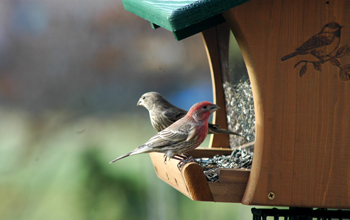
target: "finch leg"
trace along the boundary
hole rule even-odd
[[[165,153],[164,157],[164,161],[165,165],[168,158],[171,159],[175,159],[180,161],[184,161],[188,159],[188,154],[187,156],[179,155],[175,155],[171,157],[168,157]]]
[[[186,159],[187,158],[181,155],[174,155],[174,156],[170,158],[175,159],[181,161]]]
[[[168,158],[168,157],[165,153],[164,156],[164,164],[166,164],[166,162]]]
[[[187,158],[187,156],[179,155],[174,155],[174,157],[173,158],[181,161],[182,160],[188,159]]]
[[[175,159],[189,161],[189,162],[193,161],[193,157],[187,154],[183,153],[182,155],[176,155],[173,157]],[[174,157],[176,156],[177,158]]]
[[[183,153],[183,156],[187,158],[185,159],[189,158],[193,158],[193,157],[185,153]]]
[[[186,163],[193,162],[195,161],[192,156],[190,156],[186,154],[182,155],[176,155],[180,158],[177,158],[181,161],[177,164],[178,169],[181,170],[181,169]]]
[[[168,156],[164,155],[164,162],[166,165],[167,158],[168,158],[179,160],[179,162],[177,166],[180,171],[181,169],[185,164],[189,162],[193,162],[195,161],[193,157],[186,154],[182,154],[184,155],[175,155],[169,158]]]
[[[193,157],[187,154],[183,154],[183,162],[187,162],[186,163],[190,162],[194,162],[195,161]]]

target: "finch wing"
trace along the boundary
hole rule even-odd
[[[186,112],[185,110],[178,108],[174,109],[170,109],[164,112],[163,114],[165,118],[173,123],[182,118],[187,114],[187,110]]]
[[[189,137],[193,135],[190,131],[194,130],[191,124],[183,124],[175,129],[166,129],[160,132],[144,144],[148,146],[148,147],[155,148],[160,148],[173,145],[177,143],[185,142]]]

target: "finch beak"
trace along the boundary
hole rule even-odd
[[[143,105],[141,104],[142,102],[142,100],[140,100],[137,102],[137,106]]]
[[[218,110],[219,108],[220,110],[220,107],[214,104],[213,103],[210,107],[209,112],[212,113]]]

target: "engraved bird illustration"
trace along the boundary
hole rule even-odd
[[[339,45],[340,41],[341,30],[342,26],[335,22],[332,22],[325,25],[319,33],[313,36],[304,43],[299,47],[292,53],[285,56],[281,58],[281,61],[284,61],[298,55],[302,55],[311,54],[316,57],[322,61],[324,57],[328,56],[336,50]]]

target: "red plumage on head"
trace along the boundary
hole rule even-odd
[[[190,115],[191,115],[196,111],[200,109],[204,106],[207,106],[213,104],[207,101],[202,101],[204,102],[200,102],[193,105],[190,109],[187,114]]]
[[[196,121],[200,121],[204,123],[208,123],[209,118],[211,114],[210,109],[213,104],[207,101],[203,101],[195,104],[191,107],[186,116],[195,119]]]

